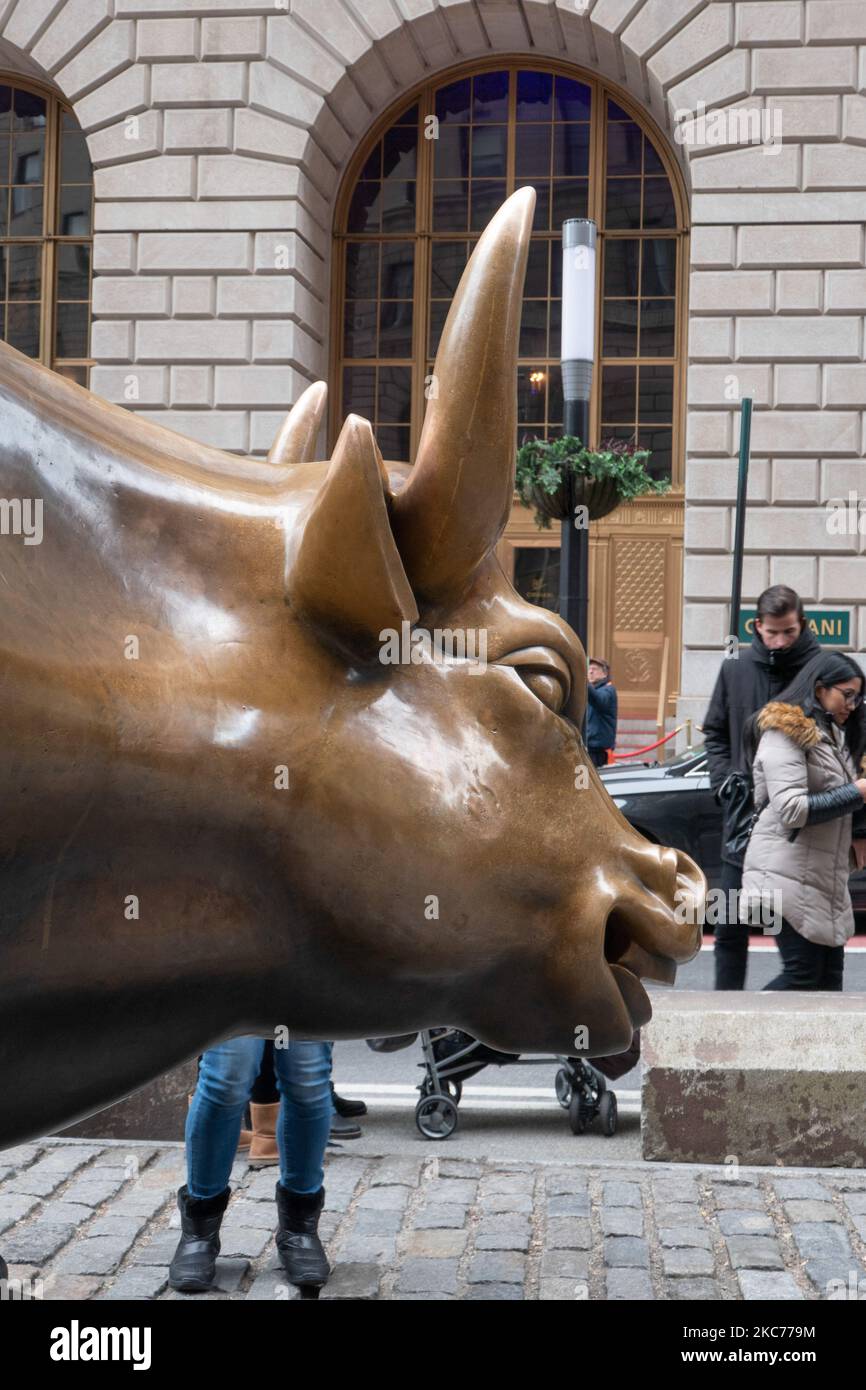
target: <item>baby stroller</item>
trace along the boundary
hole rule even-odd
[[[421,1094],[415,1110],[416,1125],[422,1135],[430,1139],[446,1139],[456,1130],[463,1082],[489,1065],[536,1065],[551,1059],[541,1058],[522,1059],[517,1055],[496,1051],[457,1029],[438,1028],[420,1032],[425,1075],[418,1088]],[[572,1133],[583,1134],[596,1117],[600,1117],[602,1132],[608,1136],[614,1135],[617,1127],[617,1105],[615,1093],[607,1087],[606,1080],[619,1078],[636,1065],[640,1055],[640,1030],[634,1032],[631,1047],[622,1054],[591,1059],[560,1056],[555,1058],[559,1065],[554,1084],[558,1103],[567,1111]]]

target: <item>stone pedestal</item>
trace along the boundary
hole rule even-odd
[[[197,1063],[194,1059],[164,1074],[124,1099],[59,1132],[65,1137],[73,1137],[181,1141],[183,1137],[188,1105],[188,1096],[194,1091],[197,1077]]]
[[[652,1022],[643,1029],[642,1153],[645,1159],[723,1164],[735,1158],[742,1164],[866,1167],[866,995],[823,993],[668,992],[654,989]]]

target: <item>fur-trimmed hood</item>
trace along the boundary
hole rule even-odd
[[[771,701],[761,708],[757,716],[756,722],[758,728],[762,733],[768,729],[776,729],[783,733],[799,746],[806,749],[816,746],[821,741],[823,732],[816,720],[805,713],[799,705],[778,701]],[[860,771],[866,773],[866,753],[861,757]]]
[[[798,705],[777,701],[770,701],[757,714],[757,725],[761,732],[771,729],[777,729],[802,748],[814,747],[821,741],[822,733],[816,720],[807,715]]]

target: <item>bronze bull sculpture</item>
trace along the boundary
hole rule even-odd
[[[367,421],[349,416],[329,462],[312,461],[326,394],[321,382],[303,393],[266,461],[236,457],[191,441],[105,402],[0,344],[0,484],[6,532],[0,539],[0,649],[3,717],[0,960],[0,1146],[48,1132],[96,1111],[219,1040],[240,1033],[359,1038],[451,1023],[506,1051],[604,1054],[623,1050],[651,1011],[640,977],[668,981],[698,947],[703,875],[685,855],[647,842],[628,825],[603,788],[578,735],[585,701],[585,652],[561,619],[520,599],[493,554],[513,501],[516,351],[534,191],[522,188],[502,206],[479,241],[448,315],[415,468],[384,464]],[[381,660],[385,635],[436,631],[484,632],[487,663],[439,658],[430,641],[396,664]]]

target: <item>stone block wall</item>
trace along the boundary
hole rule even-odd
[[[693,228],[690,300],[686,497],[684,650],[679,715],[702,719],[728,629],[740,397],[750,395],[754,404],[743,588],[745,606],[767,585],[784,582],[798,590],[807,606],[850,610],[851,650],[866,650],[866,537],[834,533],[828,522],[830,504],[864,492],[866,373],[864,357],[866,162],[866,6],[825,0],[753,1],[730,8],[734,49],[742,58],[742,93],[730,88],[728,112],[763,107],[767,130],[778,129],[777,148],[738,148],[697,139],[690,148]]]

